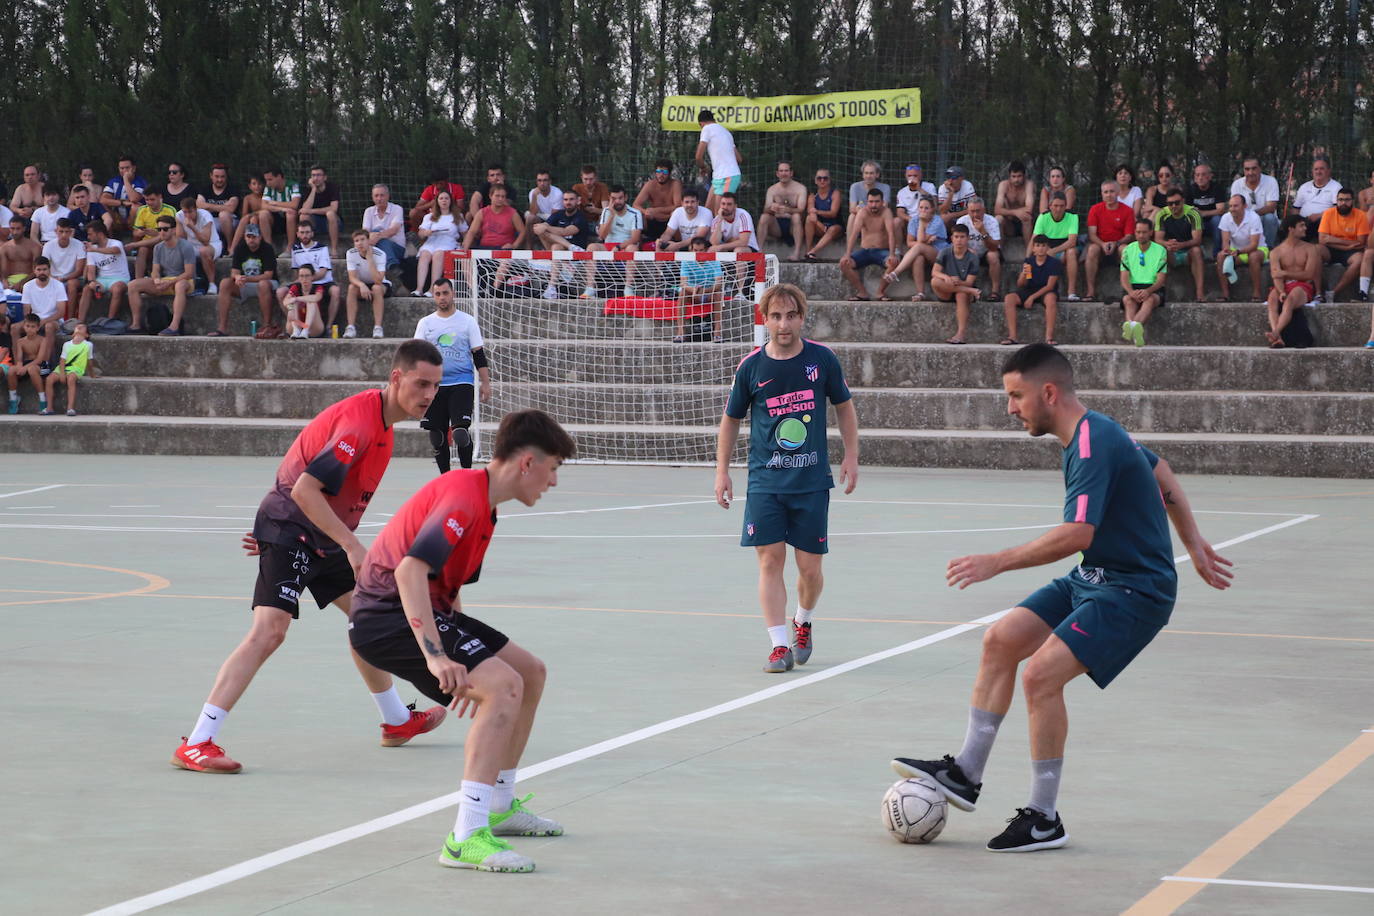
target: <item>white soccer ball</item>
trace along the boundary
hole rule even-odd
[[[888,789],[882,801],[882,823],[895,838],[904,843],[919,844],[930,843],[939,836],[945,826],[947,814],[947,802],[941,790],[930,780],[922,778],[906,778],[898,781]]]

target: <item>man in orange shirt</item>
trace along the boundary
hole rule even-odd
[[[1326,302],[1333,302],[1337,294],[1353,283],[1359,276],[1366,257],[1366,244],[1369,233],[1368,216],[1354,208],[1354,195],[1351,190],[1342,188],[1337,194],[1335,207],[1327,209],[1322,215],[1319,227],[1319,242],[1329,251],[1329,262],[1346,268],[1341,278],[1334,287],[1326,292]]]

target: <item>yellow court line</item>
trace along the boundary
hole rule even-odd
[[[1218,878],[1323,794],[1374,754],[1374,729],[1364,733],[1213,844],[1171,877],[1207,879]],[[1125,912],[1122,916],[1165,916],[1173,913],[1207,885],[1184,881],[1163,882]]]
[[[0,561],[35,563],[39,564],[86,569],[130,575],[144,580],[145,584],[138,588],[116,592],[93,593],[72,597],[18,601],[0,602],[0,607],[100,600],[136,596],[154,593],[170,587],[170,581],[162,576],[134,570],[90,564],[16,557],[0,556]]]

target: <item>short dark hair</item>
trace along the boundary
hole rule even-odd
[[[550,169],[546,168],[541,168],[536,171],[535,175],[536,179],[542,175],[551,177],[551,173]]]
[[[883,191],[877,188],[872,188],[867,193],[867,197],[872,198],[876,197],[881,198],[885,197]]]
[[[585,164],[580,167],[580,173],[588,173],[597,174],[598,170],[595,165]]]
[[[309,171],[312,172],[318,170],[326,174],[327,174],[327,170],[321,163],[316,163],[311,165]]]
[[[1039,244],[1052,245],[1052,240],[1047,235],[1041,234],[1036,234],[1032,240],[1032,244]]]
[[[728,199],[732,201],[737,202],[737,197],[735,193],[727,191],[719,195],[719,199]]]
[[[1177,188],[1172,188],[1166,196],[1166,201],[1171,202],[1176,198],[1180,200],[1184,200],[1184,195],[1182,190]]]
[[[616,184],[609,187],[609,193],[614,194],[618,193],[623,194],[627,194],[626,190],[623,185]]]
[[[1056,191],[1051,194],[1050,198],[1051,202],[1058,200],[1067,203],[1067,195],[1062,191]]]
[[[962,224],[957,223],[951,228],[950,233],[951,237],[955,235],[969,235],[969,231],[968,227]]]
[[[121,162],[128,161],[132,165],[137,166],[137,160],[133,156],[129,155],[123,155],[117,160],[117,164]]]
[[[1153,224],[1151,220],[1142,216],[1138,216],[1135,221],[1136,226],[1143,224],[1152,229],[1153,229]]]
[[[505,168],[503,164],[498,162],[487,165],[487,171],[498,170],[504,172]]]
[[[682,192],[681,197],[685,199],[690,196],[694,199],[699,199],[698,191],[692,187],[685,187]]]
[[[65,217],[60,217],[55,224],[57,229],[70,228],[74,228],[73,222],[69,219]]]
[[[145,196],[150,195],[164,196],[165,191],[162,185],[154,184],[150,184],[144,189],[143,193]]]
[[[175,228],[176,222],[174,217],[164,214],[157,216],[156,223],[157,228],[163,227],[164,225],[170,228]]]
[[[1350,187],[1342,187],[1337,193],[1337,198],[1344,196],[1354,198],[1354,193]]]
[[[1036,380],[1051,380],[1069,392],[1073,391],[1073,372],[1071,364],[1060,350],[1050,344],[1042,343],[1035,343],[1023,347],[1012,354],[1005,361],[1002,368],[1002,375],[1017,373],[1024,377]]]
[[[84,192],[89,194],[89,189],[84,183],[77,183],[72,186],[69,193],[73,195],[77,193]]]
[[[441,285],[452,288],[453,284],[451,280],[446,277],[441,276],[436,278],[431,285],[431,289],[435,288]]]
[[[85,226],[85,230],[87,234],[94,229],[102,234],[109,235],[109,230],[101,219],[91,219]]]
[[[418,363],[426,363],[437,366],[443,366],[443,357],[437,348],[427,340],[419,339],[412,339],[406,341],[398,346],[393,357],[392,369],[399,369],[403,371],[411,371]]]
[[[51,266],[51,261],[47,257],[40,255],[34,259],[34,266]]]
[[[502,418],[496,433],[492,456],[493,460],[507,460],[521,449],[532,448],[545,454],[567,460],[575,454],[576,444],[563,427],[547,413],[536,408],[510,412]]]
[[[442,166],[435,166],[430,171],[429,176],[429,180],[431,184],[446,182],[449,177],[448,170]]]
[[[1289,232],[1299,223],[1306,223],[1306,220],[1300,214],[1294,213],[1284,218],[1280,226],[1281,233],[1286,237]]]
[[[1131,166],[1125,163],[1121,163],[1116,166],[1113,171],[1113,176],[1124,170],[1130,175],[1132,181],[1134,181],[1136,177],[1136,172]]]
[[[264,177],[269,176],[282,176],[284,173],[280,167],[269,167],[263,170]]]
[[[1009,163],[1008,169],[1008,173],[1020,173],[1025,174],[1027,170],[1024,162],[1018,160],[1014,160]]]
[[[61,196],[61,189],[54,185],[46,182],[43,186],[42,191],[43,196],[54,195]]]
[[[1165,160],[1158,163],[1155,167],[1156,174],[1161,170],[1167,168],[1172,172],[1175,171],[1173,164],[1166,160]]]
[[[37,313],[33,312],[25,314],[21,323],[32,324],[39,324],[39,319]]]
[[[703,247],[709,248],[710,242],[709,237],[701,235],[696,235],[689,240],[688,247],[692,247],[698,243],[701,243]]]
[[[711,122],[715,120],[712,110],[703,108],[699,111],[698,122],[700,123]]]

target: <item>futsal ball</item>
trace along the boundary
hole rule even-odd
[[[919,844],[930,843],[939,836],[945,826],[947,814],[947,802],[941,790],[929,780],[918,778],[906,778],[898,781],[888,789],[882,801],[882,823],[895,838],[904,843]]]

